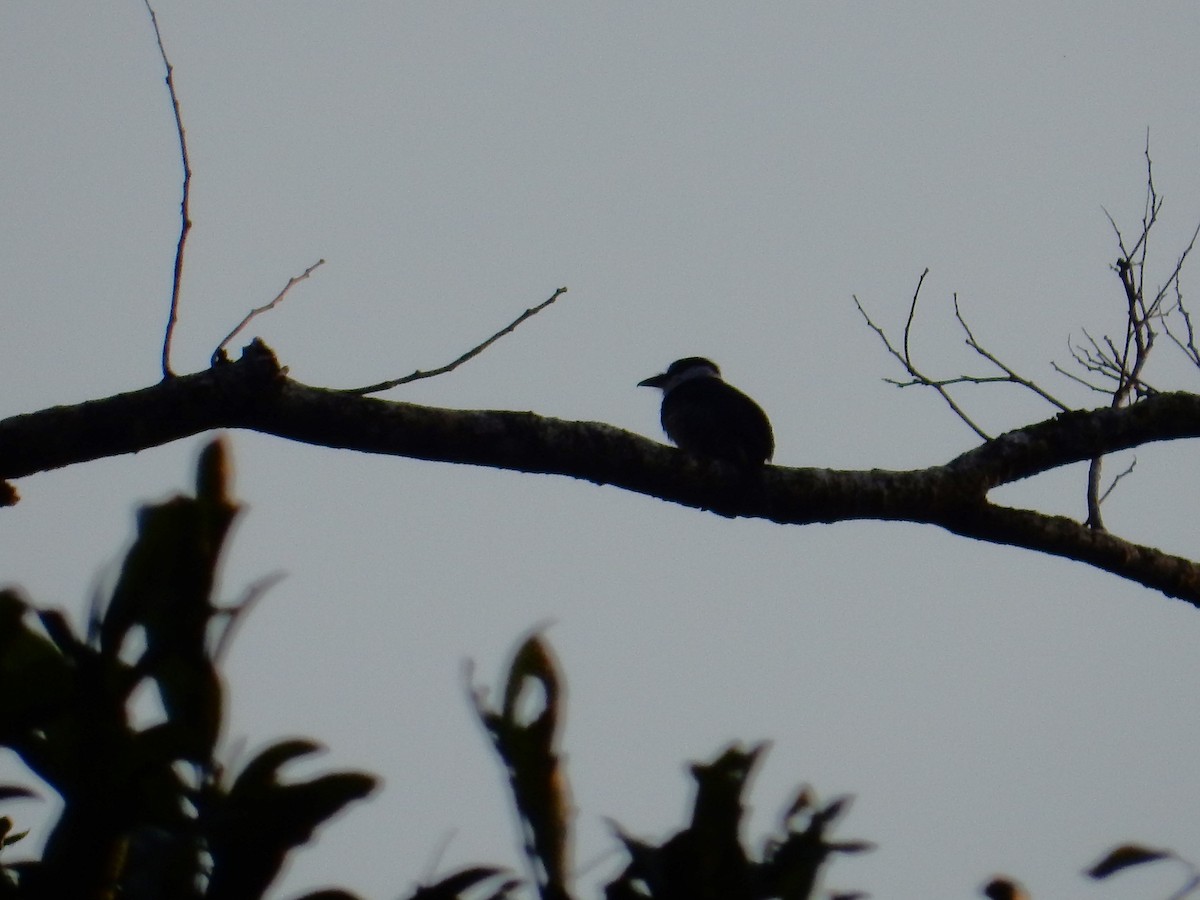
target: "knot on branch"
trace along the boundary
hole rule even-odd
[[[243,348],[240,358],[236,361],[230,360],[227,354],[222,350],[216,360],[213,368],[219,372],[231,372],[236,371],[238,379],[259,382],[273,381],[287,374],[285,367],[281,366],[273,350],[259,338],[256,338]]]

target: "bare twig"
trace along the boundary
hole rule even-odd
[[[1068,340],[1068,349],[1076,364],[1085,371],[1093,373],[1114,384],[1110,387],[1101,387],[1085,380],[1053,363],[1054,370],[1071,379],[1111,398],[1119,392],[1128,393],[1123,386],[1132,385],[1134,393],[1139,397],[1148,396],[1158,391],[1140,377],[1141,366],[1137,367],[1136,377],[1130,379],[1130,371],[1124,368],[1121,359],[1122,354],[1107,335],[1098,341],[1087,329],[1080,329],[1088,346]],[[1153,336],[1146,338],[1143,344],[1147,353],[1153,344]],[[1143,367],[1145,357],[1143,353]]]
[[[1010,367],[985,348],[978,342],[960,310],[957,293],[954,297],[954,306],[955,316],[966,335],[966,343],[972,349],[1003,372],[1004,376],[977,380],[982,381],[1009,382],[1022,386],[1036,394],[1060,410],[1065,412],[1071,410],[1068,406],[1057,399],[1034,382],[1020,375]]]
[[[1176,302],[1170,313],[1178,312],[1184,323],[1186,339],[1182,339],[1172,332],[1168,321],[1164,318],[1164,329],[1168,336],[1193,364],[1200,367],[1200,350],[1198,350],[1195,342],[1196,338],[1195,330],[1189,313],[1183,304],[1181,288],[1177,284],[1175,289],[1176,293]]]
[[[300,282],[309,278],[316,269],[325,263],[325,259],[319,259],[316,263],[312,264],[299,275],[292,277],[278,294],[269,303],[251,310],[239,323],[217,346],[210,359],[210,365],[216,365],[222,358],[224,349],[232,340],[253,318],[272,309],[282,301],[293,286]]]
[[[1035,382],[1023,376],[980,343],[964,316],[959,304],[957,294],[954,295],[954,314],[966,337],[965,344],[999,371],[999,375],[974,375],[962,374],[950,378],[934,379],[919,371],[914,364],[910,347],[910,341],[919,293],[929,270],[925,269],[921,276],[911,302],[904,330],[901,348],[894,347],[882,329],[871,320],[856,297],[854,301],[867,323],[879,336],[888,352],[900,362],[911,377],[907,380],[884,378],[886,382],[900,387],[921,386],[930,387],[937,391],[960,419],[985,441],[991,438],[962,409],[952,398],[947,389],[952,386],[963,384],[1013,384],[1029,390],[1062,412],[1068,412],[1070,408]],[[1073,355],[1078,356],[1072,347]]]
[[[965,374],[943,379],[934,379],[918,370],[913,361],[910,346],[910,338],[920,291],[929,270],[925,269],[920,278],[912,299],[903,333],[901,349],[893,346],[883,329],[870,318],[855,295],[854,302],[867,323],[877,334],[890,354],[898,360],[911,378],[907,380],[884,378],[885,382],[901,387],[920,386],[933,388],[951,408],[953,412],[983,440],[990,440],[990,436],[978,426],[952,398],[946,388],[962,384],[988,384],[1001,383],[1014,384],[1031,391],[1061,411],[1069,411],[1069,407],[1031,380],[1021,375],[986,348],[978,341],[960,309],[957,295],[953,296],[955,317],[966,336],[965,343],[1003,374],[990,376]]]
[[[1121,254],[1113,268],[1119,278],[1126,301],[1125,336],[1120,350],[1109,336],[1104,336],[1102,345],[1084,331],[1092,350],[1072,346],[1072,356],[1084,369],[1114,382],[1111,392],[1110,407],[1117,408],[1154,393],[1154,389],[1142,380],[1142,375],[1155,341],[1154,319],[1163,319],[1162,300],[1178,276],[1186,250],[1171,276],[1157,292],[1153,301],[1146,303],[1145,280],[1150,234],[1162,208],[1163,200],[1157,192],[1153,179],[1153,168],[1148,135],[1144,152],[1146,163],[1146,191],[1140,236],[1132,249],[1127,247],[1122,233],[1112,216],[1105,212],[1115,233]],[[1118,476],[1104,495],[1100,495],[1102,456],[1090,461],[1086,490],[1087,516],[1086,525],[1094,530],[1104,530],[1100,504],[1127,471]]]
[[[569,289],[565,286],[559,288],[546,300],[534,307],[528,309],[506,326],[450,363],[431,370],[417,370],[403,377],[359,388],[341,389],[339,393],[363,395],[379,392],[414,381],[447,373],[477,356],[502,337],[512,332],[520,325],[552,304]]]
[[[868,326],[877,334],[889,353],[900,362],[914,381],[902,383],[894,381],[889,382],[901,387],[915,385],[933,387],[956,415],[984,441],[990,440],[991,436],[975,423],[956,402],[945,387],[949,384],[953,384],[956,380],[940,381],[928,377],[918,370],[912,361],[908,346],[908,337],[915,313],[915,309],[920,289],[930,269],[926,268],[920,277],[913,297],[905,329],[903,351],[893,346],[885,331],[870,318],[856,295],[852,295],[855,304]]]
[[[1175,295],[1174,305],[1162,315],[1163,327],[1168,336],[1193,364],[1200,366],[1200,356],[1195,343],[1195,334],[1190,315],[1184,306],[1180,281],[1182,268],[1186,259],[1193,249],[1200,234],[1200,224],[1194,231],[1188,244],[1179,257],[1171,274],[1159,292],[1156,302],[1160,303],[1169,290],[1173,290]],[[1171,331],[1169,316],[1177,311],[1184,322],[1187,338],[1184,342]]]
[[[915,318],[915,313],[920,291],[923,285],[925,279],[929,273],[929,269],[927,266],[923,271],[919,279],[911,301],[908,317],[905,326],[903,336],[903,352],[906,363],[911,360],[909,341],[911,328]]]
[[[907,387],[922,386],[926,387],[951,386],[966,384],[982,385],[1000,383],[1011,383],[1012,379],[1002,375],[990,376],[961,375],[942,379],[912,378],[905,380],[887,378],[881,379],[886,383],[902,388]]]
[[[1072,372],[1059,366],[1057,363],[1052,361],[1051,366],[1055,372],[1095,392],[1105,394],[1106,396],[1110,394],[1109,389],[1092,383]]]
[[[1099,498],[1098,502],[1101,504],[1105,502],[1121,480],[1132,473],[1136,466],[1137,460],[1136,456],[1130,463],[1125,470],[1113,478],[1112,482]]]
[[[173,108],[183,170],[182,195],[180,207],[181,225],[174,261],[172,291],[169,313],[162,347],[161,362],[162,377],[166,379],[173,376],[170,364],[170,350],[174,329],[177,322],[185,246],[188,234],[192,225],[189,213],[189,206],[191,171],[184,127],[182,122],[179,103],[173,79],[173,68],[166,53],[155,12],[149,1],[144,0],[155,34],[156,40],[166,72],[165,80]]]

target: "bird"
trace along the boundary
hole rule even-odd
[[[672,362],[665,372],[643,380],[637,385],[662,389],[661,424],[668,438],[681,449],[693,455],[733,464],[744,471],[760,468],[774,455],[774,438],[770,421],[760,406],[748,396],[724,381],[716,364],[703,357],[688,357]]]

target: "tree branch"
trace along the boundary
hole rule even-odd
[[[177,324],[185,244],[192,225],[189,210],[191,172],[187,144],[178,100],[173,79],[173,68],[166,53],[155,12],[148,0],[143,0],[150,17],[159,50],[166,73],[165,79],[172,105],[179,145],[183,173],[181,202],[180,206],[181,224],[174,261],[172,291],[167,325],[165,331],[161,356],[162,377],[167,380],[173,376],[169,358],[174,329]]]
[[[273,309],[283,301],[289,292],[296,284],[309,278],[316,269],[325,264],[323,257],[308,267],[299,275],[291,277],[280,292],[268,303],[250,310],[233,330],[217,345],[210,358],[210,365],[215,366],[223,359],[225,348],[239,332],[243,330],[254,318]]]
[[[947,389],[948,385],[958,383],[959,379],[937,380],[925,375],[914,366],[909,347],[909,339],[920,291],[930,269],[926,268],[921,275],[913,295],[904,331],[902,351],[894,347],[883,328],[875,323],[870,317],[855,294],[852,298],[857,308],[869,327],[875,331],[889,353],[900,362],[912,379],[908,382],[890,381],[896,385],[902,387],[920,385],[934,388],[951,409],[977,436],[986,441],[992,437],[978,425],[953,398]],[[974,382],[976,380],[967,378],[962,380]]]
[[[536,306],[527,309],[513,321],[481,343],[470,349],[451,362],[430,370],[417,370],[406,376],[358,388],[342,389],[340,393],[362,395],[384,391],[407,383],[448,373],[477,356],[501,338],[511,333],[524,322],[556,302],[569,289],[565,286],[559,288],[547,299]]]
[[[1001,435],[943,465],[908,471],[843,471],[809,468],[766,467],[760,483],[747,485],[743,474],[603,423],[566,421],[517,411],[443,409],[365,397],[305,385],[288,378],[270,350],[257,340],[236,361],[113,397],[16,416],[0,422],[0,480],[146,449],[216,428],[241,428],[317,445],[374,453],[535,473],[556,474],[609,485],[729,517],[743,516],[796,525],[866,519],[932,524],[961,535],[1078,560],[1200,606],[1200,564],[1130,542],[1062,517],[992,505],[986,495],[995,487],[1067,465],[1152,442],[1200,437],[1200,394],[1162,393],[1123,407],[1071,412]]]

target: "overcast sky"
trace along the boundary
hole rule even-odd
[[[565,284],[561,301],[456,373],[393,391],[388,398],[463,408],[507,408],[609,423],[658,438],[657,394],[634,385],[681,355],[709,355],[773,417],[780,464],[850,469],[923,467],[945,462],[977,441],[933,395],[882,383],[899,372],[854,310],[853,294],[888,328],[901,329],[916,279],[929,266],[913,347],[934,374],[982,371],[954,328],[952,296],[993,351],[1076,406],[1099,400],[1053,374],[1071,335],[1119,333],[1123,320],[1109,212],[1133,234],[1142,215],[1146,130],[1165,207],[1152,258],[1164,274],[1200,218],[1200,6],[1060,3],[225,3],[157,3],[187,128],[195,178],[175,368],[196,372],[235,322],[320,257],[328,263],[253,327],[300,381],[333,388],[370,383],[447,362]],[[682,763],[711,757],[730,740],[774,741],[753,787],[750,838],[764,834],[798,782],[858,798],[840,834],[878,842],[878,852],[835,863],[827,883],[893,897],[968,897],[997,870],[1019,877],[1039,899],[1163,897],[1181,880],[1169,867],[1091,885],[1078,872],[1112,844],[1132,838],[1200,859],[1197,610],[1072,562],[964,540],[925,526],[867,523],[790,528],[726,519],[567,479],[350,454],[239,432],[231,435],[245,510],[224,573],[224,597],[269,572],[287,572],[242,629],[229,659],[231,745],[306,734],[330,746],[316,767],[360,767],[384,776],[385,790],[323,831],[318,847],[300,855],[276,897],[331,883],[384,899],[467,862],[520,863],[501,771],[464,698],[463,660],[493,684],[516,639],[547,620],[571,690],[565,743],[577,806],[580,867],[612,846],[603,816],[653,839],[682,823],[690,788]],[[140,2],[0,4],[1,416],[109,395],[155,382],[178,226],[179,160],[158,50]],[[21,504],[0,514],[0,578],[74,611],[129,541],[135,504],[187,486],[200,439],[20,480]],[[1105,508],[1118,534],[1196,558],[1196,445],[1146,447]],[[1033,395],[993,387],[962,392],[961,401],[994,433],[1052,415]],[[1084,470],[1078,466],[1002,492],[1002,500],[1083,517]],[[1150,381],[1195,391],[1198,373],[1173,362],[1165,341]],[[618,863],[615,856],[583,878],[584,892]],[[18,779],[18,766],[0,759],[0,781]]]

